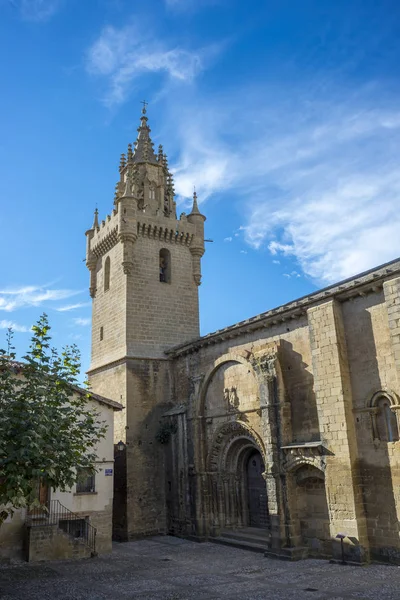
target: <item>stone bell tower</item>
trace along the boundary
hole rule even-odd
[[[165,531],[165,497],[163,467],[163,454],[156,439],[161,416],[171,398],[170,362],[164,351],[199,336],[198,288],[201,278],[201,258],[204,253],[204,217],[199,211],[195,193],[191,213],[177,219],[172,175],[161,144],[155,155],[144,105],[134,147],[129,143],[127,154],[122,154],[112,213],[100,223],[96,209],[93,226],[86,232],[87,242],[86,264],[90,272],[90,294],[93,300],[92,317],[92,358],[89,376],[92,391],[114,399],[126,406],[115,426],[116,442],[124,442],[125,450],[116,450],[115,462],[114,535],[121,540]]]

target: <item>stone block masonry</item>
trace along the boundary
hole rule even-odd
[[[155,155],[144,111],[136,144],[122,156],[113,212],[99,225],[97,214],[92,228],[87,233],[87,261],[93,305],[92,364],[89,373],[92,389],[122,403],[125,410],[116,416],[115,440],[127,444],[123,454],[116,456],[114,534],[125,540],[166,531],[202,540],[218,536],[227,529],[244,528],[256,525],[267,530],[268,554],[292,559],[307,555],[341,558],[338,534],[345,535],[346,560],[362,563],[372,558],[400,563],[400,452],[399,448],[400,368],[400,261],[397,260],[211,334],[199,338],[198,286],[201,280],[201,258],[204,252],[204,217],[199,211],[195,193],[191,213],[177,218],[172,178],[162,146]],[[171,432],[163,445],[157,439],[157,433],[163,426]]]

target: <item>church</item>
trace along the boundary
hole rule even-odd
[[[198,290],[201,280],[205,220],[194,193],[192,211],[177,217],[172,175],[162,145],[154,149],[144,106],[136,140],[122,156],[112,211],[100,222],[96,211],[93,225],[86,233],[87,245],[86,262],[90,275],[89,291],[92,298],[92,351],[89,378],[92,390],[123,405],[124,410],[115,414],[115,471],[113,518],[114,538],[123,541],[161,533],[264,549],[267,556],[296,560],[307,556],[331,558],[357,563],[379,560],[400,564],[400,443],[399,439],[400,377],[400,260],[396,260],[208,335],[200,337]]]

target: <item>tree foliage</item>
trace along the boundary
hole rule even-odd
[[[83,394],[76,393],[80,366],[80,353],[75,345],[65,347],[60,354],[50,346],[50,328],[47,317],[44,313],[34,327],[30,347],[22,363],[16,363],[12,330],[7,333],[7,350],[0,350],[0,512],[5,516],[17,508],[39,505],[39,501],[35,496],[39,481],[54,489],[68,490],[77,480],[77,469],[82,468],[93,472],[96,458],[95,450],[99,441],[105,434],[106,428],[89,404],[90,392]]]

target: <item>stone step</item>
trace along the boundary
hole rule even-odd
[[[265,554],[266,548],[266,544],[256,543],[247,541],[239,538],[227,537],[220,536],[218,537],[210,538],[211,542],[224,545],[238,548],[251,551]]]
[[[309,554],[309,550],[307,547],[299,546],[298,547],[286,548],[282,548],[278,550],[274,550],[270,549],[265,552],[265,556],[269,558],[273,558],[282,560],[295,561],[307,559]]]
[[[221,531],[221,536],[225,538],[230,539],[236,540],[242,542],[247,542],[262,545],[265,549],[268,543],[269,537],[267,530],[262,530],[250,528],[244,529],[237,529],[233,530],[225,529]]]
[[[246,527],[247,528],[233,529],[223,529],[218,537],[210,538],[213,542],[232,546],[257,552],[264,553],[267,549],[269,537],[269,532],[265,529]]]

